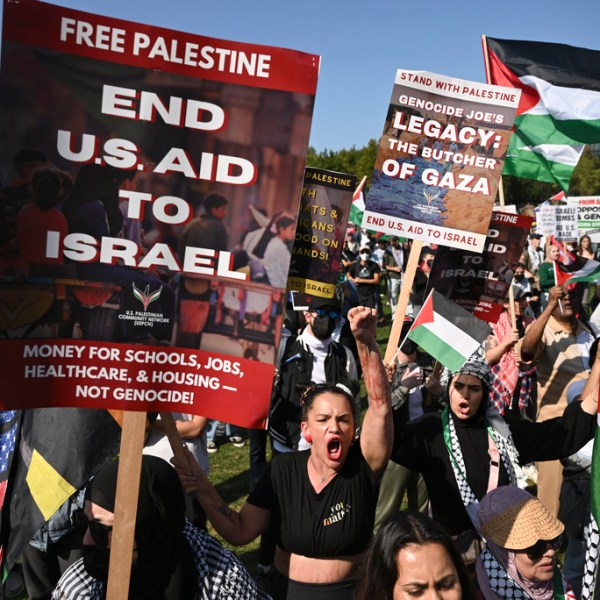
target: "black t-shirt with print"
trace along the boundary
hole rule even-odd
[[[348,556],[362,553],[367,547],[372,534],[379,487],[371,482],[370,470],[361,452],[359,442],[354,442],[350,449],[343,467],[320,493],[316,493],[309,479],[306,465],[311,451],[301,451],[282,454],[274,458],[260,482],[249,496],[247,503],[271,510],[277,533],[277,543],[284,551],[315,558]]]

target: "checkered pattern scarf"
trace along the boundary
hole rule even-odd
[[[452,414],[447,405],[442,414],[442,420],[446,445],[453,470],[460,494],[467,511],[473,521],[478,505],[478,500],[468,484],[465,465]],[[520,468],[518,460],[518,453],[507,425],[493,408],[489,408],[486,414],[486,428],[496,444],[503,464],[508,474],[511,485],[517,486],[522,477],[520,477]]]
[[[504,381],[500,375],[502,368],[499,362],[490,368],[494,376],[490,394],[491,399],[499,413],[504,416],[512,404],[512,400],[514,393],[507,388]],[[518,371],[519,408],[524,410],[531,404],[536,384],[536,366],[527,369],[521,368]]]
[[[491,592],[499,598],[504,598],[516,600],[528,600],[533,597],[512,578],[505,568],[496,558],[489,548],[485,548],[478,559],[477,574],[481,587],[486,587],[480,578],[484,577]],[[576,597],[564,576],[559,571],[560,575],[555,576],[553,583],[554,592],[553,596],[555,599],[564,598],[564,600],[576,600]]]
[[[237,556],[232,552],[223,548],[219,542],[205,532],[194,527],[187,520],[182,532],[190,545],[195,561],[198,580],[198,594],[204,600],[270,600],[270,596],[259,589]],[[68,568],[62,576],[52,596],[52,600],[103,600],[105,596],[105,584],[89,575],[83,565],[82,558]]]
[[[582,600],[593,600],[596,587],[596,582],[598,575],[598,565],[600,538],[599,529],[594,517],[590,515],[590,522],[586,525],[584,537],[587,541],[583,576],[582,581]]]

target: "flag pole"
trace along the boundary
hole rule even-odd
[[[187,459],[184,451],[184,447],[179,433],[177,429],[176,424],[171,413],[165,412],[161,412],[160,417],[164,427],[165,434],[169,442],[175,458],[186,463]]]
[[[557,261],[553,261],[553,271],[555,282],[556,285],[560,285],[559,283],[558,268]],[[560,298],[559,297],[558,302],[558,303],[561,314],[562,315],[564,316],[563,306]]]
[[[134,543],[135,528],[141,469],[142,453],[146,421],[146,412],[124,411],[115,503],[113,532],[112,532],[107,591],[107,598],[114,600],[128,600],[129,590]]]
[[[392,363],[398,351],[398,344],[403,324],[409,297],[412,288],[415,275],[423,245],[422,240],[413,240],[405,272],[403,276],[402,284],[397,306],[385,353],[384,361],[388,364]]]
[[[491,84],[491,74],[489,56],[489,52],[487,44],[487,37],[482,34],[482,43],[486,75],[486,82]],[[512,288],[512,281],[509,290],[509,313],[513,329],[516,329],[516,316],[514,292]],[[500,208],[505,208],[505,197],[504,195],[502,173],[498,180],[498,197]]]
[[[489,52],[487,44],[487,36],[482,34],[482,45],[484,57],[484,64],[486,75],[486,81],[489,85],[491,77],[491,73],[489,61]]]
[[[359,192],[361,190],[365,183],[367,178],[367,176],[363,176],[354,193],[355,194]]]

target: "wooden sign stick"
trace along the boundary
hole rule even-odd
[[[516,329],[516,317],[515,304],[514,291],[512,287],[512,280],[509,289],[509,313],[513,329]],[[499,182],[498,190],[500,207],[504,209],[505,203],[503,187],[503,181],[501,176]]]
[[[146,418],[146,412],[124,411],[115,503],[115,514],[112,534],[107,591],[107,598],[114,600],[127,600],[129,595],[129,589],[134,542],[135,527],[139,489],[142,455]]]
[[[164,427],[165,434],[170,444],[172,450],[175,457],[185,462],[187,461],[182,441],[171,413],[164,412],[166,413],[160,413],[160,417]]]
[[[415,275],[423,245],[422,240],[413,240],[405,273],[404,272],[401,290],[388,342],[384,359],[387,364],[391,364],[398,351],[398,344],[403,324],[409,297],[412,288]]]

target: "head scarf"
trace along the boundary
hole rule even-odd
[[[455,372],[453,373],[453,377],[459,374],[462,374],[474,376],[480,379],[487,387],[489,391],[493,383],[493,374],[487,361],[476,353],[475,353]]]
[[[504,594],[498,594],[493,590],[503,589],[515,584],[533,600],[552,600],[554,596],[553,580],[542,582],[530,580],[522,576],[517,569],[515,561],[515,552],[497,544],[490,538],[495,536],[497,543],[506,534],[507,524],[502,523],[502,527],[495,526],[502,514],[528,502],[536,499],[526,491],[513,486],[502,486],[490,492],[481,500],[477,517],[477,523],[479,531],[490,529],[486,542],[487,549],[478,559],[476,567],[478,581],[485,598],[504,598]],[[545,539],[560,530],[560,524],[542,505],[540,510],[533,509],[535,514],[523,511],[517,513],[514,519],[514,525],[507,530],[521,539],[519,545],[532,545],[539,539]],[[520,518],[528,522],[519,523]],[[520,597],[516,592],[513,597]],[[493,531],[498,531],[497,537]],[[528,534],[531,539],[527,539]]]
[[[140,486],[135,531],[135,545],[137,556],[132,565],[129,598],[133,600],[182,600],[195,598],[198,588],[197,575],[191,550],[181,531],[185,523],[185,502],[182,488],[175,470],[165,461],[156,457],[143,455],[142,460]],[[118,464],[117,460],[103,468],[88,487],[86,499],[109,511],[114,513]]]
[[[448,397],[451,383],[454,377],[459,374],[471,375],[478,378],[487,388],[487,398],[483,397],[478,410],[474,416],[463,422],[458,422],[463,426],[468,426],[484,423],[497,448],[512,485],[523,485],[525,480],[519,464],[518,452],[516,448],[508,425],[500,415],[490,397],[489,391],[493,380],[492,372],[487,361],[475,352],[459,370],[453,373],[448,385]],[[444,437],[449,454],[450,460],[460,494],[468,514],[475,525],[475,517],[479,502],[471,489],[466,477],[466,469],[452,411],[449,401],[442,414]]]

